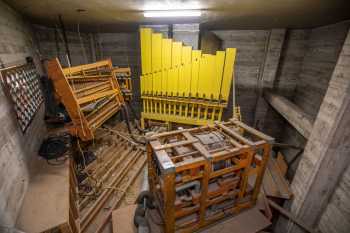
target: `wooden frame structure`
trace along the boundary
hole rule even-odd
[[[90,140],[94,138],[94,131],[99,127],[114,114],[119,111],[124,103],[124,100],[110,59],[101,61],[95,63],[82,65],[63,69],[62,68],[57,58],[49,61],[48,66],[48,71],[49,77],[53,82],[56,94],[65,107],[72,121],[72,125],[68,126],[70,133],[77,136],[84,141]]]
[[[271,145],[274,139],[252,128],[237,120],[232,119],[228,122],[218,123],[190,129],[180,130],[149,136],[147,147],[150,190],[154,195],[160,209],[160,213],[165,223],[164,233],[181,232],[193,232],[230,214],[238,213],[241,209],[252,207],[256,203],[267,161],[269,157]]]

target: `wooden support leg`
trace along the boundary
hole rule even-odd
[[[165,174],[163,180],[164,178],[164,185],[165,185],[163,189],[164,195],[164,203],[166,203],[164,209],[164,211],[165,233],[174,233],[175,231],[175,212],[173,204],[175,200],[175,176],[174,172],[169,174]]]

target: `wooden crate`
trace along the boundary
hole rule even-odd
[[[149,136],[147,148],[150,189],[158,203],[161,215],[165,223],[165,232],[193,232],[230,214],[239,213],[242,209],[254,206],[258,196],[266,164],[269,157],[272,138],[236,120],[229,121],[190,129],[180,130]]]

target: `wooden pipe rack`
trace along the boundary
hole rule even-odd
[[[71,67],[63,69],[60,64],[57,58],[49,61],[48,66],[48,71],[49,77],[53,82],[56,94],[60,101],[65,107],[73,123],[68,127],[71,134],[78,136],[81,140],[86,141],[94,139],[94,131],[99,127],[114,114],[119,111],[124,103],[124,100],[116,77],[116,73],[113,68],[111,60],[105,60],[94,63]]]
[[[223,122],[190,129],[186,129],[152,135],[148,137],[147,149],[150,190],[154,194],[160,214],[164,221],[164,233],[181,232],[193,232],[228,215],[237,213],[244,209],[255,205],[259,192],[266,165],[268,160],[272,143],[274,139],[252,128],[237,120],[232,119],[228,122]]]

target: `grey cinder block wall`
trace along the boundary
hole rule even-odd
[[[21,132],[16,121],[16,117],[13,111],[11,102],[5,95],[1,84],[0,86],[0,225],[5,226],[14,226],[24,196],[31,176],[36,171],[35,157],[43,136],[46,130],[43,119],[44,111],[43,104],[25,134]],[[41,72],[40,64],[32,31],[31,26],[26,23],[24,19],[6,4],[0,1],[0,60],[3,65],[8,66],[25,63],[25,57],[29,56],[33,57],[39,71]]]

